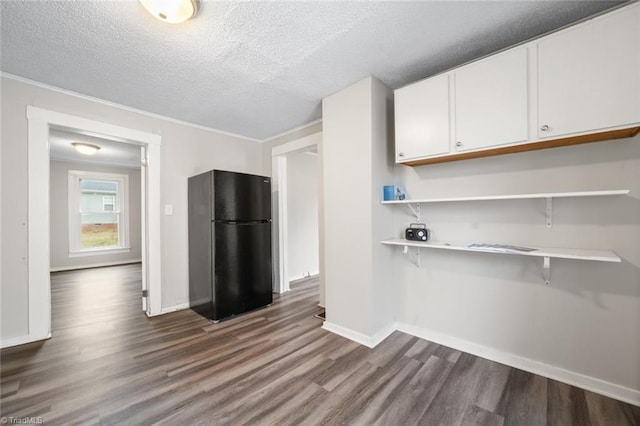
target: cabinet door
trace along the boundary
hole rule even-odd
[[[640,7],[635,5],[577,27],[568,29],[544,39],[538,43],[538,82],[539,112],[538,135],[541,138],[600,130],[640,122]]]
[[[395,120],[396,148],[396,162],[401,162],[412,159],[449,153],[450,142],[449,121],[449,74],[443,74],[400,89],[395,91]]]
[[[479,149],[487,147],[525,142],[528,138],[528,49],[523,47],[510,50],[469,65],[455,72],[455,129],[456,151],[463,151]]]

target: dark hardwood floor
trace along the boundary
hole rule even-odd
[[[640,408],[397,332],[373,350],[320,329],[321,321],[313,317],[319,310],[317,281],[306,280],[281,297],[276,297],[272,306],[216,325],[188,310],[147,319],[140,307],[140,265],[132,265],[52,274],[53,339],[1,351],[1,415],[7,418],[40,417],[45,424],[56,424],[275,425],[371,425],[640,425]]]

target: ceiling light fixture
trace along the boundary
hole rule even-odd
[[[96,152],[102,148],[98,146],[93,144],[92,144],[80,142],[73,142],[72,144],[76,149],[79,152],[85,155],[92,155],[96,153]]]
[[[139,0],[143,6],[151,15],[164,22],[171,23],[182,23],[195,16],[199,7],[199,0]]]

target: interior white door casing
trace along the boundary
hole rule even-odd
[[[287,241],[288,237],[287,220],[287,167],[286,156],[291,153],[307,151],[316,148],[320,156],[322,136],[320,132],[272,148],[272,183],[275,187],[271,192],[278,191],[273,200],[274,206],[273,212],[277,211],[278,216],[276,220],[277,229],[274,229],[274,242],[278,242],[278,246],[274,248],[274,253],[278,260],[277,265],[278,270],[275,274],[274,291],[281,293],[289,290],[288,271],[287,264],[288,252]],[[320,251],[320,305],[324,304],[324,289],[322,271],[323,258]],[[322,244],[322,229],[319,229],[320,237],[320,244]],[[322,228],[321,217],[319,216],[319,227]],[[319,189],[318,196],[322,198],[322,193]],[[319,210],[322,202],[319,198]]]
[[[640,19],[640,4],[550,36],[540,41],[538,45],[538,88],[539,104],[538,137],[545,138],[610,128],[640,122]]]
[[[273,159],[275,167],[274,170],[276,174],[277,202],[277,213],[276,226],[275,230],[277,234],[275,241],[277,241],[277,250],[274,250],[277,256],[277,265],[276,282],[274,282],[274,289],[278,293],[283,293],[290,290],[290,287],[288,278],[289,274],[288,265],[288,227],[287,206],[288,202],[287,189],[288,180],[287,177],[287,160],[286,156],[282,155]]]
[[[28,168],[29,172],[28,187],[28,295],[29,323],[28,336],[21,343],[45,339],[51,337],[51,312],[49,218],[49,128],[58,128],[147,147],[146,186],[141,192],[147,196],[142,201],[145,211],[142,228],[144,277],[146,278],[149,291],[147,314],[151,316],[161,314],[161,244],[160,221],[160,155],[161,137],[158,135],[44,109],[28,106],[26,113],[28,121]]]
[[[147,155],[147,148],[144,146],[140,146],[140,178],[141,200],[141,219],[144,221],[147,216],[147,162],[148,164]],[[148,297],[143,296],[148,293],[147,268],[143,267],[142,270],[142,290],[143,294],[142,301],[142,310],[148,313],[149,311]],[[146,240],[147,233],[144,226],[141,226],[143,235],[141,237],[141,253],[145,253],[148,246]]]

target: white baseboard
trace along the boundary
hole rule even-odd
[[[44,336],[35,336],[29,335],[19,336],[12,338],[6,339],[2,339],[0,346],[2,348],[6,348],[21,345],[38,341],[50,339],[51,335],[50,333]]]
[[[106,262],[87,264],[72,266],[56,267],[50,268],[50,272],[58,272],[85,269],[103,267],[124,265],[129,264],[140,263],[143,261],[140,259],[134,259],[132,260]]]
[[[312,278],[319,275],[319,271],[315,272],[311,272],[309,276],[302,274],[304,275],[299,275],[293,276],[289,278],[289,283],[293,282],[294,281],[310,278]]]
[[[635,405],[640,407],[640,390],[633,389],[557,367],[472,342],[404,323],[395,324],[399,331],[439,344],[493,361],[584,389]]]
[[[190,307],[189,301],[184,303],[178,304],[173,306],[167,307],[162,308],[160,314],[158,315],[161,315],[182,310],[189,309]]]
[[[368,347],[373,348],[396,330],[395,323],[388,326],[371,336],[331,323],[327,321],[324,321],[322,328],[326,330]]]

